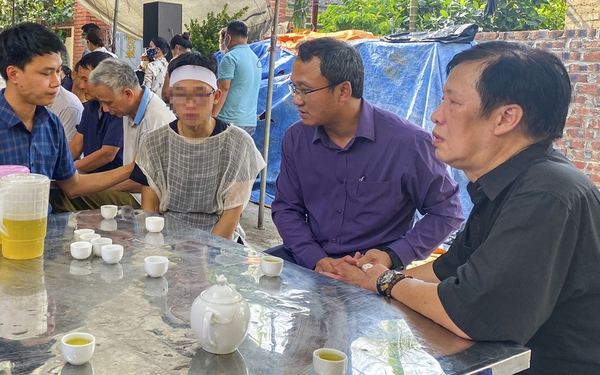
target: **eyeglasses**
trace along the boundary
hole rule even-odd
[[[306,95],[312,93],[339,85],[342,82],[333,84],[327,86],[315,89],[309,90],[300,89],[295,86],[292,82],[288,82],[288,87],[292,96],[293,97],[297,95],[299,96],[299,97],[302,101],[306,101]]]
[[[185,102],[191,101],[195,103],[202,102],[208,99],[211,95],[215,93],[216,90],[213,89],[212,91],[207,93],[203,92],[194,91],[193,93],[179,92],[172,92],[171,97],[174,101]]]

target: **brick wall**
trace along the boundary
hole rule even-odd
[[[88,23],[94,23],[100,27],[105,36],[106,48],[110,50],[109,45],[111,39],[110,38],[112,31],[110,26],[101,21],[86,10],[82,5],[75,1],[74,16],[74,28],[75,32],[74,39],[74,43],[73,62],[75,63],[80,60],[85,48],[80,42],[81,36],[81,27]]]
[[[553,53],[562,59],[570,76],[573,87],[572,101],[567,119],[563,138],[555,142],[555,147],[562,152],[596,184],[600,188],[600,29],[585,29],[581,30],[547,31],[495,32],[477,34],[476,41],[481,42],[492,40],[503,40],[521,42]]]
[[[278,23],[285,22],[286,18],[286,0],[280,0],[280,5],[279,12]],[[270,5],[273,13],[275,11],[276,1],[274,0],[270,0]]]
[[[596,0],[566,0],[568,7],[565,22],[565,29],[579,29],[600,28],[600,1]]]

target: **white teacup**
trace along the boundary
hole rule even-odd
[[[155,216],[150,216],[152,217],[147,217],[145,220],[146,229],[150,232],[154,232],[156,233],[161,231],[164,227],[164,219],[163,217]]]
[[[101,238],[101,236],[100,234],[92,233],[88,233],[80,235],[80,241],[83,241],[90,242],[95,239]]]
[[[122,258],[124,249],[122,245],[114,244],[110,244],[108,245],[103,245],[101,249],[102,258],[106,263],[113,264],[118,263]]]
[[[97,256],[101,257],[102,255],[102,246],[112,244],[112,239],[110,238],[100,237],[91,240],[92,247],[93,249],[93,253]]]
[[[81,332],[66,334],[61,340],[61,349],[63,357],[72,365],[82,365],[88,362],[92,358],[96,344],[94,336],[90,334]]]
[[[313,354],[313,365],[315,372],[319,375],[345,375],[347,368],[347,355],[343,352],[335,349],[327,348],[322,348],[314,351]]]
[[[76,259],[80,260],[88,258],[91,255],[92,251],[92,245],[90,242],[84,241],[79,241],[71,243],[70,248],[71,255]]]
[[[277,257],[273,256],[263,256],[260,260],[260,266],[261,270],[266,276],[271,277],[276,277],[280,275],[282,271],[284,262],[282,258]]]
[[[94,233],[96,232],[92,229],[78,229],[74,231],[74,238],[76,242],[79,241],[80,241],[80,237],[81,235],[90,233]]]
[[[145,258],[144,263],[145,270],[149,277],[161,277],[167,272],[168,268],[168,258],[161,256],[150,256]]]
[[[101,208],[101,214],[104,219],[114,219],[117,213],[118,207],[119,206],[113,205],[102,205]]]

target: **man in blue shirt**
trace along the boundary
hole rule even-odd
[[[218,73],[218,87],[222,93],[222,99],[213,107],[213,116],[221,120],[235,125],[243,129],[251,135],[255,133],[257,118],[257,107],[262,67],[257,57],[247,44],[248,38],[248,29],[245,23],[239,20],[235,20],[228,23],[224,43],[228,50],[220,63]]]
[[[7,83],[6,88],[0,92],[0,165],[23,165],[28,167],[32,173],[43,174],[56,181],[66,196],[71,198],[92,194],[109,188],[114,185],[127,179],[133,168],[133,163],[110,171],[91,175],[79,175],[71,157],[63,127],[58,117],[44,107],[52,102],[57,95],[60,84],[59,74],[62,63],[60,53],[66,49],[59,37],[46,27],[32,23],[22,23],[0,32],[0,73]]]

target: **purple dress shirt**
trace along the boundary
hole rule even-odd
[[[293,252],[299,264],[312,269],[320,259],[330,256],[354,255],[356,251],[365,252],[374,248],[390,247],[406,266],[416,259],[424,259],[454,231],[458,230],[463,220],[457,185],[448,174],[446,166],[435,157],[431,135],[421,128],[387,111],[374,107],[363,99],[359,122],[354,138],[342,149],[330,140],[321,126],[305,126],[300,120],[289,128],[283,138],[281,168],[276,185],[276,195],[272,205],[272,216],[286,248]],[[425,216],[414,224],[416,209]]]

